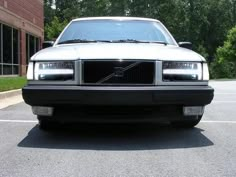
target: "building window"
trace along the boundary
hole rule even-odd
[[[0,75],[18,75],[19,73],[19,32],[18,30],[6,25],[2,24],[0,24]]]
[[[40,40],[39,38],[29,34],[26,34],[26,58],[27,64],[29,63],[30,59],[35,53],[39,51],[40,47],[39,48],[40,44]]]

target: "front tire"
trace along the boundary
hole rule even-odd
[[[38,116],[39,124],[39,129],[44,131],[48,131],[54,128],[56,124],[57,123],[49,119],[51,118],[43,116]]]
[[[203,116],[190,116],[192,117],[187,117],[183,118],[186,120],[175,121],[171,122],[171,124],[173,127],[180,128],[192,128],[196,126],[201,121],[202,117]]]

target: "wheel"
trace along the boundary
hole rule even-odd
[[[190,117],[186,117],[184,119],[186,120],[175,121],[171,122],[171,124],[173,127],[182,128],[192,128],[194,127],[201,121],[202,117],[203,116],[194,116]]]
[[[50,118],[42,116],[38,116],[39,124],[39,129],[44,131],[48,131],[54,128],[56,123],[56,122],[49,120]]]

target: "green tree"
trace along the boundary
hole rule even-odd
[[[44,0],[44,23],[47,24],[51,21],[55,14],[54,10],[52,9],[53,1],[54,0]]]
[[[201,34],[205,47],[206,47],[209,54],[211,56],[215,55],[217,47],[218,47],[224,44],[223,43],[229,29],[233,27],[232,20],[232,12],[231,14],[232,3],[228,0],[208,0],[208,8],[206,16],[207,20],[207,23],[203,26]]]
[[[119,0],[121,1],[114,0],[110,0],[110,7],[109,14],[113,16],[127,16],[128,1],[126,0]]]
[[[212,75],[217,78],[235,78],[236,76],[236,27],[233,27],[228,33],[226,41],[225,41],[223,46],[218,48],[216,53],[217,59],[213,64],[212,67]]]
[[[67,24],[69,22],[65,21],[62,21],[62,22],[55,16],[51,22],[52,23],[47,24],[45,28],[45,33],[47,34],[46,39],[51,40],[55,40],[60,34]]]
[[[84,17],[103,16],[107,16],[109,15],[109,11],[111,4],[110,0],[83,0],[79,2],[81,5],[81,16]]]
[[[217,50],[217,55],[219,63],[220,62],[226,61],[236,63],[236,27],[235,27],[231,29],[228,34],[227,37],[226,41],[224,43],[223,47],[219,47]]]

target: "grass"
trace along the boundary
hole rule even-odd
[[[21,89],[25,84],[26,86],[26,82],[27,82],[25,77],[2,77],[4,78],[0,78],[0,92],[8,91],[17,89]]]
[[[235,81],[236,79],[236,78],[229,78],[231,79],[227,78],[220,78],[218,79],[210,79],[213,81]]]

